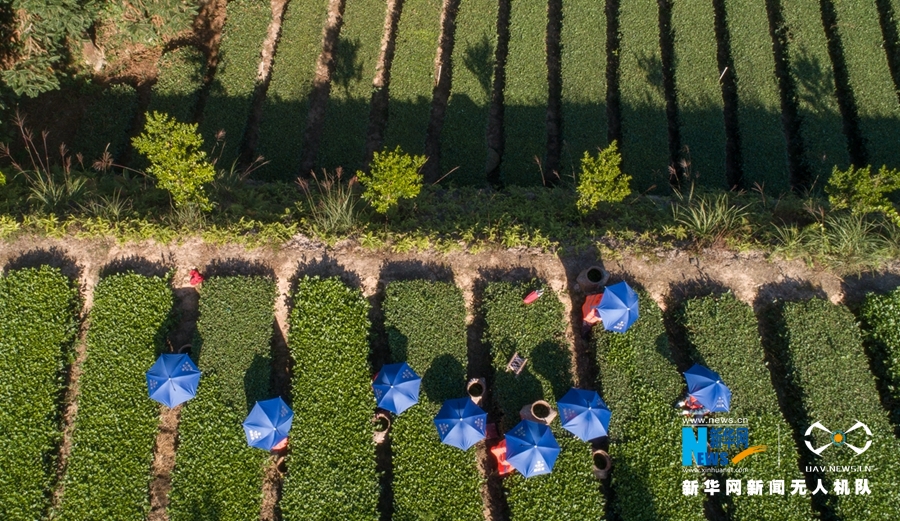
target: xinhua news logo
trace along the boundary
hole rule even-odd
[[[850,444],[847,440],[847,435],[852,432],[861,429],[871,438],[872,432],[866,424],[858,421],[851,427],[845,431],[837,430],[830,430],[817,421],[809,426],[805,433],[805,443],[808,449],[820,457],[826,449],[832,446],[849,448],[854,451],[857,455],[864,453],[872,445],[872,440],[868,438],[862,448]],[[828,442],[816,448],[814,448],[809,438],[815,429],[828,433],[830,438]]]
[[[749,446],[749,427],[707,427],[703,426],[694,428],[685,426],[682,430],[682,450],[681,457],[683,466],[690,466],[694,464],[701,466],[714,466],[723,467],[735,464],[749,456],[767,450],[765,445]],[[739,451],[732,456],[728,454]]]

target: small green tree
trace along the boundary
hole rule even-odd
[[[863,168],[855,168],[851,165],[847,171],[841,171],[836,165],[825,189],[832,208],[836,210],[849,208],[854,214],[861,215],[872,213],[881,213],[900,227],[900,214],[897,209],[886,197],[890,193],[900,189],[900,170],[890,170],[883,165],[876,175],[872,175],[870,165]]]
[[[422,176],[420,172],[426,161],[425,156],[412,156],[404,153],[398,145],[394,151],[375,152],[369,173],[358,171],[356,175],[365,188],[362,197],[369,202],[378,213],[385,214],[399,203],[400,198],[414,198],[419,194],[422,184]]]
[[[577,187],[578,197],[576,205],[579,210],[585,214],[597,208],[600,202],[620,202],[632,193],[629,184],[631,177],[621,171],[621,156],[617,148],[617,142],[613,141],[606,149],[600,150],[596,157],[592,157],[586,150],[581,162],[581,170]]]
[[[132,140],[135,149],[147,158],[151,162],[147,172],[156,178],[158,187],[170,193],[175,207],[179,209],[184,207],[193,205],[204,211],[212,210],[212,205],[204,191],[202,184],[212,182],[215,177],[214,167],[207,159],[206,152],[202,151],[203,139],[197,130],[198,125],[179,122],[164,113],[153,112],[148,114],[144,132]]]

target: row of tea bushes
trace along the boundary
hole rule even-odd
[[[895,424],[900,420],[900,289],[896,289],[892,292],[885,295],[872,294],[868,296],[861,312],[862,317],[865,328],[865,338],[876,359],[883,365],[885,383],[890,392]]]
[[[261,507],[264,466],[268,459],[267,453],[247,445],[241,424],[256,401],[269,398],[271,364],[270,345],[273,329],[276,290],[274,280],[262,277],[227,276],[210,278],[201,285],[195,351],[199,351],[198,366],[203,373],[197,396],[183,406],[179,428],[179,441],[167,515],[172,521],[208,519],[239,521],[258,517]]]
[[[612,509],[624,521],[650,519],[695,520],[702,516],[704,497],[682,495],[682,480],[691,479],[699,475],[683,473],[681,465],[681,420],[672,406],[686,387],[673,362],[660,308],[645,293],[639,292],[640,318],[624,335],[598,331],[593,332],[599,372],[601,394],[612,412],[610,427],[610,454],[613,459],[610,482],[615,494]]]
[[[49,491],[56,468],[56,451],[60,438],[59,400],[64,390],[64,371],[72,357],[72,348],[77,326],[78,290],[74,284],[56,268],[42,266],[38,268],[26,268],[12,271],[0,278],[0,404],[0,486],[0,517],[8,521],[39,519],[44,515],[48,506]]]
[[[465,451],[441,443],[433,420],[445,400],[466,396],[466,373],[467,355],[465,306],[461,290],[450,283],[415,280],[393,282],[386,287],[383,308],[392,362],[407,362],[422,378],[419,403],[404,412],[394,420],[391,436],[393,475],[394,519],[416,519],[422,511],[453,513],[453,520],[483,519],[481,495],[482,480],[476,467],[476,445]]]
[[[555,402],[573,386],[570,352],[564,334],[563,306],[557,297],[549,290],[533,304],[525,306],[521,299],[540,284],[537,280],[527,283],[495,282],[488,284],[484,291],[482,312],[485,322],[484,343],[489,347],[496,372],[491,392],[502,413],[502,431],[507,431],[519,423],[519,409],[539,399],[544,399],[556,408]],[[599,491],[599,483],[593,478],[590,446],[574,437],[562,428],[557,417],[551,425],[561,450],[552,473],[526,479],[519,473],[506,477],[504,483],[511,518],[523,520],[536,519],[568,521],[596,520],[604,517],[605,498]],[[520,375],[504,370],[515,352],[528,360]]]
[[[369,306],[359,290],[347,287],[337,278],[306,277],[297,282],[290,318],[289,348],[293,359],[292,406],[295,414],[290,439],[290,450],[280,506],[286,521],[305,519],[378,519],[376,508],[379,492],[371,419],[374,408],[371,386],[368,337],[370,323],[367,317]]]
[[[89,519],[142,519],[149,513],[149,489],[154,446],[159,420],[160,406],[148,398],[145,375],[159,353],[163,352],[165,335],[173,324],[173,298],[169,277],[146,277],[131,272],[103,277],[95,288],[87,335],[87,354],[79,381],[78,409],[75,421],[71,453],[68,460],[59,519],[77,521]]]

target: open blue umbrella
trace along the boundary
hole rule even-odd
[[[506,445],[506,461],[527,478],[538,475],[550,473],[560,452],[560,448],[548,425],[527,420],[523,420],[515,427],[505,435]]]
[[[196,393],[201,374],[199,370],[187,354],[163,354],[156,361],[146,374],[147,385],[150,398],[172,408],[194,397]]]
[[[406,362],[384,365],[375,378],[372,384],[378,406],[399,415],[411,406],[418,402],[421,379]]]
[[[597,392],[593,391],[571,388],[566,394],[557,401],[562,426],[581,440],[588,441],[608,435],[608,429],[611,415],[610,411]]]
[[[683,373],[688,385],[688,393],[692,396],[702,405],[711,412],[728,412],[730,409],[731,391],[721,380],[720,376],[711,370],[698,364],[695,364]]]
[[[608,331],[625,333],[638,318],[638,296],[626,282],[623,281],[606,287],[600,302],[596,308],[604,327]]]
[[[280,397],[257,402],[243,423],[245,433],[248,445],[268,451],[285,439],[288,435],[293,420],[293,412]]]
[[[446,400],[434,419],[434,423],[437,428],[440,438],[443,443],[466,450],[485,437],[486,431],[487,413],[477,405],[469,397]]]

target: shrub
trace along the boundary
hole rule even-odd
[[[304,277],[297,283],[290,318],[289,346],[294,363],[292,381],[292,406],[295,412],[281,506],[285,519],[378,519],[377,507],[379,488],[370,420],[374,409],[367,337],[370,326],[367,316],[368,304],[359,290],[348,288],[337,278]]]
[[[578,194],[577,206],[580,211],[585,214],[597,208],[601,202],[622,202],[631,192],[629,184],[631,176],[623,173],[621,169],[622,156],[618,151],[615,139],[606,149],[600,150],[596,157],[592,157],[586,150],[581,161],[581,169],[579,183],[577,188]]]
[[[3,404],[0,414],[0,495],[0,514],[5,521],[40,519],[47,509],[50,488],[56,468],[55,452],[61,437],[59,421],[60,398],[64,389],[64,369],[71,359],[71,348],[75,335],[78,298],[77,288],[56,268],[43,266],[12,271],[0,278],[0,383],[0,400]]]
[[[266,277],[211,277],[201,286],[195,351],[199,351],[199,367],[203,373],[197,396],[185,404],[181,414],[178,451],[167,512],[171,520],[220,519],[244,520],[258,517],[262,496],[261,490],[267,453],[247,445],[241,424],[256,400],[269,398],[270,362],[270,348],[274,319],[275,283]]]
[[[360,200],[355,196],[353,188],[357,181],[355,177],[350,179],[346,184],[342,182],[343,169],[339,166],[333,175],[323,171],[322,181],[313,171],[312,176],[316,186],[316,195],[314,195],[309,182],[305,179],[299,177],[297,182],[306,197],[307,203],[312,220],[309,224],[310,228],[314,233],[324,236],[347,233],[357,225],[357,206]]]
[[[861,311],[861,316],[865,330],[865,339],[878,360],[883,364],[883,376],[892,398],[895,418],[900,418],[900,289],[896,289],[891,293],[884,295],[868,294]]]
[[[172,314],[174,301],[169,278],[141,276],[133,273],[106,276],[96,285],[87,338],[87,355],[79,382],[78,408],[66,474],[59,519],[77,521],[88,519],[143,519],[149,512],[149,489],[154,446],[159,420],[160,405],[148,398],[144,375],[164,347],[164,338],[173,323]]]
[[[671,355],[660,309],[644,292],[639,292],[641,317],[624,335],[597,331],[594,336],[602,395],[612,412],[610,427],[610,454],[613,460],[611,479],[614,501],[611,506],[616,515],[625,520],[648,519],[692,520],[702,517],[703,497],[683,495],[679,486],[686,477],[681,468],[681,420],[671,406],[684,391],[684,383],[671,359]]]
[[[367,200],[378,213],[385,214],[399,203],[400,199],[409,198],[415,198],[419,194],[422,184],[422,176],[420,172],[426,161],[425,156],[411,156],[403,152],[399,146],[393,151],[375,152],[369,172],[358,171],[356,175],[365,188],[362,197]]]
[[[570,352],[564,336],[563,308],[557,297],[549,289],[536,303],[526,306],[521,302],[526,293],[542,284],[537,280],[526,283],[493,282],[485,288],[482,312],[485,322],[484,342],[489,347],[496,372],[491,392],[503,415],[502,422],[504,432],[519,423],[519,412],[522,407],[538,399],[546,399],[555,409],[555,401],[572,387]],[[550,426],[562,449],[551,474],[526,479],[517,473],[504,479],[512,519],[577,520],[595,520],[604,517],[605,498],[600,493],[597,481],[593,478],[590,446],[576,438],[560,427],[557,419]],[[514,351],[528,360],[522,373],[517,376],[504,370]]]
[[[481,480],[476,466],[475,447],[465,451],[441,443],[433,421],[444,400],[465,396],[467,355],[465,305],[461,291],[450,283],[417,280],[394,282],[386,287],[384,304],[385,324],[393,362],[406,362],[422,377],[420,401],[394,420],[391,435],[392,444],[394,519],[419,519],[422,511],[453,513],[453,519],[482,519]]]
[[[862,215],[870,213],[882,213],[896,225],[900,227],[900,214],[892,203],[888,200],[887,195],[900,189],[900,170],[889,170],[883,165],[876,175],[872,175],[870,165],[863,168],[854,168],[851,164],[845,172],[835,166],[824,191],[828,194],[829,202],[834,210],[851,209],[854,214]]]
[[[143,133],[132,140],[133,146],[151,162],[147,172],[157,178],[157,187],[169,191],[176,209],[187,206],[195,206],[206,211],[211,210],[212,206],[203,189],[203,184],[211,182],[215,179],[215,169],[207,159],[206,152],[202,151],[203,141],[202,137],[197,131],[197,124],[181,123],[164,113],[152,112],[147,115],[147,121]]]

